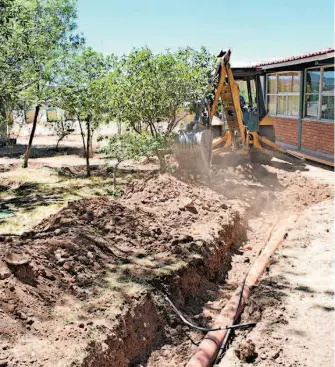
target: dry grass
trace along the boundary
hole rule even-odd
[[[67,176],[59,175],[57,169],[45,167],[42,168],[18,169],[1,174],[0,179],[1,184],[0,199],[0,234],[20,234],[31,229],[45,218],[56,212],[70,201],[94,196],[109,195],[112,189],[112,174],[97,175],[90,178],[83,177],[85,175]]]

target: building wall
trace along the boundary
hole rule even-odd
[[[301,148],[330,155],[334,155],[334,123],[318,121],[318,120],[303,119],[302,124],[302,135]],[[295,118],[272,116],[274,120],[274,124],[276,135],[276,139],[278,142],[298,147],[298,119]]]
[[[274,124],[276,136],[276,141],[287,144],[295,146],[298,146],[298,122],[297,118],[290,118],[286,117],[272,116],[274,120]]]
[[[308,149],[314,151],[316,151],[330,155],[334,155],[334,123],[327,122],[315,121],[305,119],[302,122],[302,149]]]

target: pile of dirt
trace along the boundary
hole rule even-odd
[[[16,239],[4,238],[0,245],[0,293],[1,315],[0,321],[1,337],[0,359],[4,358],[12,366],[20,366],[31,363],[37,366],[53,366],[59,361],[66,365],[108,366],[112,355],[117,354],[120,360],[113,364],[121,366],[137,360],[150,351],[162,334],[164,322],[148,288],[148,283],[160,286],[164,281],[168,290],[182,305],[191,299],[187,295],[200,293],[202,282],[224,275],[227,270],[222,267],[228,249],[241,230],[240,215],[237,202],[229,202],[221,195],[201,186],[195,187],[166,174],[146,180],[129,188],[122,200],[114,201],[104,197],[75,201],[37,226],[34,230]],[[134,323],[134,309],[139,319]]]
[[[156,177],[132,185],[124,195],[122,202],[136,210],[143,211],[155,216],[155,221],[161,223],[170,227],[169,231],[173,236],[177,231],[197,238],[211,240],[218,236],[219,232],[232,222],[237,220],[239,215],[243,216],[244,208],[243,204],[238,200],[229,200],[224,196],[201,184],[193,181],[183,181],[170,175],[157,175]]]
[[[328,199],[333,198],[333,191],[329,184],[316,181],[309,178],[301,175],[302,174],[298,171],[294,173],[289,175],[285,174],[281,176],[281,180],[286,190],[281,192],[277,194],[278,201],[282,203],[283,208],[293,210],[305,210],[309,206],[324,201]]]
[[[223,169],[214,168],[208,185],[217,192],[221,192],[230,199],[240,198],[247,208],[246,220],[247,224],[247,239],[242,247],[235,251],[231,259],[231,269],[225,281],[220,284],[220,292],[218,297],[206,303],[193,320],[197,324],[202,317],[214,320],[224,307],[232,294],[240,284],[251,264],[263,246],[274,223],[295,213],[302,214],[308,207],[331,200],[334,195],[333,187],[323,180],[316,180],[306,176],[301,171],[282,163],[271,166],[265,166],[254,163]],[[222,365],[240,366],[253,364],[262,366],[282,364],[286,366],[293,366],[291,358],[286,362],[281,359],[277,359],[284,340],[280,339],[276,342],[277,334],[273,334],[272,341],[268,343],[269,334],[261,334],[261,341],[255,339],[249,340],[250,328],[244,331],[236,331],[237,338],[233,344],[234,348],[229,348],[229,359],[224,361]],[[281,287],[287,287],[277,278],[271,281],[262,281],[249,300],[240,322],[258,322],[266,324],[271,320],[275,326],[286,324],[285,307],[281,295],[282,291]],[[153,352],[148,361],[147,366],[155,367],[184,365],[191,357],[198,343],[203,339],[204,334],[191,330],[179,323],[174,341],[168,343],[160,349]],[[293,233],[293,228],[289,228],[288,239],[296,238],[297,233]],[[306,238],[302,238],[299,247],[306,247]],[[310,227],[311,221],[306,221],[303,226]],[[265,347],[260,349],[260,345],[269,344]],[[299,232],[299,238],[304,236]],[[289,262],[286,257],[283,262]]]

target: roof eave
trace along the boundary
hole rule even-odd
[[[258,65],[264,70],[271,69],[289,66],[297,65],[299,64],[322,60],[332,58],[334,58],[335,54],[334,52],[330,52],[330,53],[320,55],[312,56],[307,58],[303,58],[289,61],[276,63],[262,65]]]

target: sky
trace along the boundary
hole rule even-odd
[[[78,29],[83,32],[88,45],[103,53],[121,55],[129,52],[133,48],[148,46],[155,52],[161,52],[167,49],[175,50],[180,47],[190,46],[197,49],[203,45],[215,54],[222,49],[232,48],[231,62],[233,66],[247,65],[324,49],[334,46],[334,5],[333,0],[215,0],[78,0]]]

